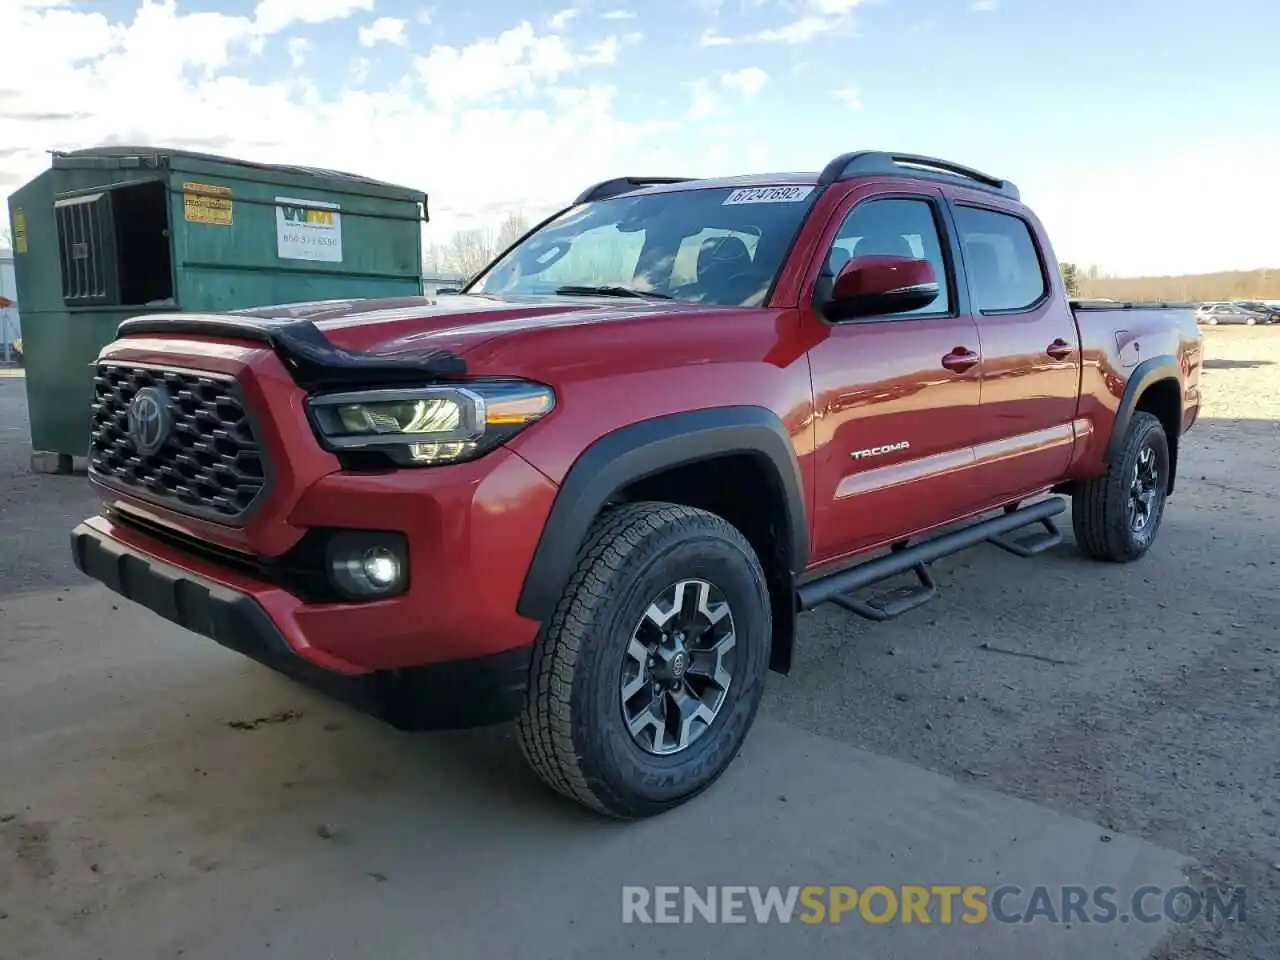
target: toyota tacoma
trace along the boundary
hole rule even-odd
[[[89,474],[105,505],[71,533],[76,566],[117,593],[194,632],[273,665],[363,685],[397,725],[462,725],[515,719],[525,758],[551,787],[587,807],[619,818],[649,817],[689,800],[720,778],[752,727],[767,675],[789,673],[798,614],[828,601],[875,621],[899,616],[939,595],[932,562],[981,543],[1029,557],[1063,541],[1055,520],[1069,508],[1077,547],[1099,561],[1134,562],[1152,546],[1174,488],[1180,443],[1200,410],[1201,335],[1187,305],[1070,301],[1045,230],[1012,183],[950,161],[864,150],[835,157],[820,172],[709,179],[625,177],[599,183],[531,230],[452,296],[307,303],[215,314],[159,313],[127,319],[97,357]]]

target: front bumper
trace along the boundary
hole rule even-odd
[[[76,526],[70,535],[74,563],[81,572],[105,584],[110,590],[193,632],[305,682],[404,729],[452,729],[507,721],[515,716],[524,702],[531,647],[524,645],[492,654],[407,669],[371,672],[361,666],[339,661],[309,646],[299,650],[256,598],[218,579],[187,570],[116,538],[130,533],[102,517],[94,517]]]
[[[84,574],[105,584],[109,589],[190,631],[213,639],[220,644],[250,656],[278,657],[292,655],[294,651],[263,608],[253,598],[226,585],[172,565],[125,544],[110,535],[111,525],[101,517],[95,517],[76,526],[70,535],[74,564]],[[349,669],[339,672],[359,672]]]

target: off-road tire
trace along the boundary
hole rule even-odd
[[[519,742],[530,766],[549,786],[585,807],[618,819],[635,819],[656,815],[686,802],[713,785],[736,756],[755,718],[767,673],[772,629],[770,602],[764,572],[752,547],[735,527],[712,513],[679,505],[645,502],[608,509],[595,520],[579,553],[577,565],[552,616],[535,642],[525,705],[518,719]],[[620,700],[623,660],[637,623],[655,597],[672,583],[697,576],[715,584],[730,605],[736,638],[732,676],[723,705],[701,737],[674,755],[658,756],[641,749],[625,726]]]
[[[1166,507],[1170,460],[1168,439],[1159,419],[1148,412],[1136,412],[1131,418],[1121,446],[1106,475],[1078,483],[1072,495],[1072,524],[1077,543],[1083,553],[1091,558],[1115,562],[1130,562],[1143,556],[1155,540]],[[1128,507],[1131,483],[1139,458],[1147,448],[1153,451],[1160,481],[1151,520],[1140,534],[1132,529]]]

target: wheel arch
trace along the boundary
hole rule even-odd
[[[550,618],[568,582],[589,528],[601,511],[612,504],[644,499],[663,500],[711,510],[738,527],[757,551],[769,581],[775,630],[769,668],[784,673],[789,670],[796,615],[793,583],[808,561],[808,533],[801,474],[789,433],[776,414],[766,408],[744,405],[685,412],[652,418],[617,429],[596,440],[577,458],[562,482],[536,548],[517,605],[518,614],[544,623]]]
[[[1167,493],[1173,492],[1177,468],[1177,457],[1182,421],[1182,401],[1181,370],[1178,360],[1169,354],[1150,358],[1135,367],[1127,382],[1116,414],[1112,433],[1105,454],[1106,465],[1110,466],[1118,455],[1134,414],[1138,412],[1150,413],[1159,419],[1164,429],[1169,446],[1170,466]]]

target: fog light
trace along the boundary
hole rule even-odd
[[[402,538],[394,534],[355,532],[344,532],[333,535],[327,548],[328,571],[330,579],[343,594],[354,599],[383,597],[402,592],[407,584],[407,555]]]
[[[390,551],[384,548],[375,548],[366,552],[364,559],[364,572],[370,582],[381,588],[386,588],[395,584],[400,575],[400,568],[398,558]]]

